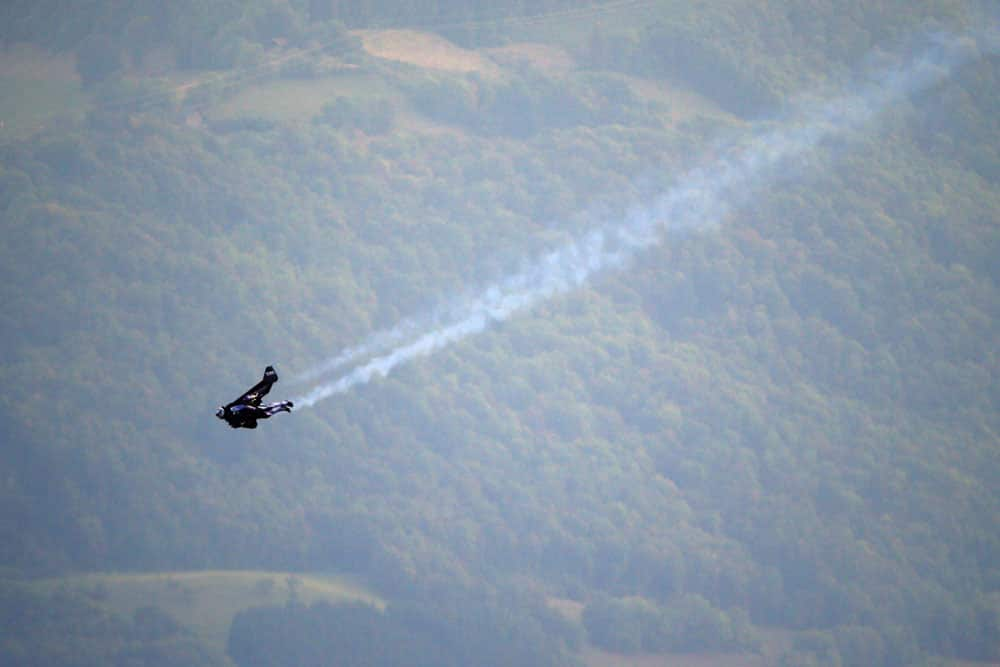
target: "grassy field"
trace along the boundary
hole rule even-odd
[[[502,23],[513,41],[506,46],[480,50],[464,49],[435,34],[411,30],[374,30],[354,31],[368,54],[386,63],[460,76],[474,72],[482,76],[496,77],[527,64],[551,76],[570,76],[578,67],[573,54],[584,44],[595,27],[614,28],[642,26],[656,8],[677,0],[619,0],[608,5],[615,10],[587,7]],[[315,117],[325,104],[341,96],[356,99],[384,98],[398,103],[402,96],[391,76],[377,70],[357,70],[315,78],[258,80],[259,71],[220,75],[209,74],[164,87],[179,98],[200,85],[217,78],[224,83],[232,79],[241,83],[236,91],[204,109],[205,117],[218,120],[251,116],[279,122],[302,122]],[[94,105],[88,93],[83,90],[72,56],[56,55],[26,46],[14,46],[0,51],[0,114],[0,143],[26,138],[63,119],[78,120]],[[688,116],[712,112],[713,105],[687,92],[666,89],[662,83],[632,79],[629,84],[638,95],[657,102],[668,102],[670,124]],[[279,65],[300,55],[295,51],[272,59]],[[147,80],[139,74],[135,81]]]
[[[782,656],[791,649],[795,633],[787,630],[771,629],[758,629],[763,639],[760,654],[715,652],[693,653],[636,654],[630,655],[612,653],[590,647],[581,654],[582,661],[588,667],[777,667],[784,663]],[[950,667],[1000,667],[999,662],[976,662],[942,658],[940,664]]]
[[[280,122],[305,122],[319,114],[323,106],[338,97],[346,97],[356,100],[384,99],[393,104],[404,120],[412,115],[397,79],[413,69],[425,70],[435,77],[463,77],[472,73],[488,78],[501,78],[526,66],[552,77],[572,77],[582,73],[571,51],[559,46],[534,42],[514,42],[501,47],[476,50],[462,48],[437,35],[413,30],[364,30],[355,32],[367,53],[383,64],[318,78],[282,79],[259,82],[248,81],[239,89],[207,110],[206,116],[212,120],[231,119],[250,116]],[[664,82],[617,74],[628,85],[636,96],[656,104],[663,110],[665,124],[672,125],[692,117],[724,115],[714,103],[699,95]],[[436,129],[415,121],[403,123],[410,129]],[[639,15],[650,8],[644,5],[633,8]],[[588,15],[573,19],[589,21],[594,18]]]
[[[647,654],[623,655],[592,649],[583,653],[583,660],[587,667],[766,667],[763,657],[750,654],[728,653],[672,654]]]
[[[89,105],[87,97],[83,92],[72,58],[50,54],[27,46],[20,46],[0,50],[0,110],[0,143],[27,137],[42,130],[56,119],[68,116],[75,118],[82,117]]]
[[[237,612],[251,607],[284,604],[293,598],[307,605],[323,600],[332,603],[352,601],[367,603],[380,609],[384,608],[384,601],[357,583],[345,577],[262,571],[193,571],[126,574],[90,574],[47,580],[39,585],[54,588],[64,586],[84,592],[116,612],[128,617],[143,606],[156,606],[169,614],[211,646],[224,653],[230,624]]]
[[[489,58],[476,51],[464,49],[434,34],[412,30],[362,30],[355,33],[361,38],[364,49],[372,55],[387,60],[402,62],[424,68],[467,73],[476,72],[487,75],[496,75],[498,71],[497,65]]]

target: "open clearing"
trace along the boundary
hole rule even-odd
[[[323,601],[333,603],[362,602],[383,610],[385,602],[358,583],[346,577],[266,571],[189,571],[127,574],[87,574],[43,581],[40,585],[53,588],[64,586],[81,591],[120,614],[130,616],[138,609],[145,606],[156,606],[169,614],[207,643],[224,654],[230,625],[237,612],[253,607],[284,604],[293,599],[305,604]]]
[[[633,655],[615,654],[593,649],[583,653],[584,663],[589,667],[765,667],[765,662],[760,656],[749,654],[726,653],[682,654],[639,654]]]
[[[397,128],[424,133],[455,130],[420,116],[409,104],[394,67],[354,68],[332,76],[276,79],[245,85],[206,111],[205,116],[214,120],[250,117],[280,122],[304,122],[316,117],[325,105],[339,97],[368,101],[383,100],[396,111]],[[527,68],[555,78],[571,78],[581,72],[571,53],[562,47],[532,42],[520,42],[479,51],[462,48],[439,35],[413,30],[354,30],[369,54],[389,63],[427,70],[434,77],[461,77],[472,72],[495,80]],[[704,117],[730,118],[710,100],[669,82],[614,73],[610,75],[626,83],[635,96],[656,106],[664,124],[674,126],[689,119]]]
[[[13,45],[0,51],[0,111],[0,142],[23,138],[43,129],[57,117],[64,116],[81,117],[88,105],[87,98],[82,91],[80,80],[75,71],[75,62],[72,57],[55,55],[27,45]]]
[[[411,30],[360,30],[355,33],[361,38],[364,49],[369,53],[380,58],[411,64],[419,67],[457,72],[477,72],[488,75],[495,75],[499,73],[498,66],[488,58],[479,53],[462,48],[441,37],[430,33]]]

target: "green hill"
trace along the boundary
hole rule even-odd
[[[286,604],[290,601],[301,604],[361,602],[376,608],[384,608],[384,602],[358,585],[342,578],[282,572],[250,571],[192,571],[131,574],[87,574],[42,582],[40,586],[51,589],[62,588],[87,594],[119,615],[129,618],[144,607],[153,606],[165,612],[207,644],[224,654],[230,625],[237,612],[256,607]]]
[[[310,664],[329,654],[360,664],[558,664],[719,659],[777,664],[890,666],[1000,660],[998,303],[1000,70],[988,4],[973,2],[633,2],[517,4],[253,1],[63,10],[57,2],[13,2],[0,11],[0,78],[25,88],[0,106],[14,121],[0,129],[0,370],[10,390],[0,433],[0,557],[7,633],[31,629],[30,641],[0,643],[0,656],[27,665],[32,646],[50,646],[49,664],[70,664],[75,651],[101,665],[131,654],[137,664],[278,664],[275,654]],[[863,87],[871,73],[899,70],[946,42],[963,58],[946,77],[902,95],[872,123],[844,126],[740,191],[704,188],[721,205],[711,227],[639,247],[625,263],[364,385],[243,432],[228,429],[211,415],[275,364],[281,377],[269,398],[301,397],[317,383],[295,378],[343,351],[370,342],[359,364],[413,340],[377,332],[432,329],[469,298],[596,229],[610,229],[695,173],[708,178],[793,126],[795,110]],[[372,589],[344,589],[309,572],[342,572]],[[44,592],[23,581],[68,582]]]

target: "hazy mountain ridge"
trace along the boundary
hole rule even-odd
[[[736,637],[719,629],[750,621],[816,631],[795,647],[795,658],[833,664],[908,664],[920,651],[995,659],[997,419],[996,164],[996,56],[973,61],[945,84],[906,101],[878,126],[728,217],[719,231],[673,241],[642,254],[632,266],[348,395],[244,434],[221,430],[210,411],[254,380],[265,362],[288,370],[274,392],[291,392],[291,374],[470,285],[481,285],[586,227],[598,205],[611,217],[648,195],[650,174],[677,173],[736,121],[718,110],[675,125],[666,109],[615,73],[506,70],[506,82],[362,62],[361,69],[386,80],[392,93],[374,95],[392,111],[376,125],[348,88],[314,123],[243,113],[213,119],[214,104],[199,108],[207,123],[190,128],[184,106],[125,116],[96,109],[86,124],[5,146],[2,151],[4,377],[23,392],[4,426],[5,565],[19,571],[256,566],[357,571],[391,595],[416,598],[428,589],[519,587],[579,599],[618,634],[591,633],[591,640],[622,651],[674,648],[699,632],[673,637],[676,613],[701,618],[715,648]],[[858,627],[872,631],[864,657],[848,657]],[[579,54],[599,69],[592,40]],[[403,124],[416,113],[433,132]],[[657,41],[634,43],[634,59]]]

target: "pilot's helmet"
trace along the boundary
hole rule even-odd
[[[215,415],[219,418],[224,418],[225,412],[225,411],[224,407],[220,406]]]

